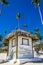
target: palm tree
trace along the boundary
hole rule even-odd
[[[4,40],[3,39],[2,35],[0,33],[0,41]]]
[[[3,45],[2,41],[3,39],[2,35],[0,33],[0,47],[4,46]]]
[[[16,16],[16,18],[18,21],[18,30],[20,26],[20,17],[21,15],[19,11]]]
[[[0,1],[2,5],[8,5],[10,3],[5,0],[2,0]]]
[[[39,28],[35,28],[35,32],[38,33],[39,32]]]
[[[7,33],[6,29],[4,32],[5,36]]]
[[[16,35],[16,58],[18,58],[18,35]],[[20,17],[21,15],[19,11],[16,16],[16,18],[18,21],[18,30],[20,26]],[[17,28],[15,29],[17,30]],[[17,33],[17,31],[15,32]]]
[[[27,29],[28,27],[28,25],[26,24],[24,24],[24,28]]]
[[[43,20],[42,15],[40,8],[40,1],[38,0],[32,0],[32,4],[33,4],[38,7],[39,12],[41,20],[42,25],[43,24]]]
[[[36,35],[39,41],[43,38],[42,37],[39,32],[39,28],[35,28],[35,32],[34,35]]]
[[[32,2],[33,4],[38,6],[39,8],[40,4],[40,1],[38,0],[32,0]]]
[[[5,0],[0,0],[0,2],[2,5],[0,9],[0,15],[2,12],[2,7],[5,5],[10,5],[8,4],[10,3]]]
[[[39,28],[35,28],[35,32],[34,35],[39,39],[37,41],[41,42],[39,41],[42,40],[42,37],[39,32]],[[40,47],[42,51],[42,47],[41,47],[37,45],[36,44],[35,50],[37,53],[40,49]],[[34,41],[32,42],[37,42],[35,41]]]

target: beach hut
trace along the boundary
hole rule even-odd
[[[33,58],[34,57],[33,48],[33,40],[37,40],[37,37],[32,35],[30,32],[27,32],[23,30],[18,30],[20,29],[16,30],[7,35],[6,38],[4,38],[3,42],[6,43],[7,41],[8,45],[8,53],[7,54],[9,55],[7,56],[15,59],[27,59],[25,58],[29,59],[27,58]]]

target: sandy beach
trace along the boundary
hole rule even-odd
[[[43,63],[38,63],[28,62],[24,64],[20,64],[21,65],[43,65]],[[6,62],[8,63],[4,63],[0,64],[1,65],[19,65],[18,63]],[[0,59],[5,59],[7,55],[7,53],[0,53]],[[40,55],[39,58],[43,58],[43,55]]]
[[[28,63],[30,62],[24,64],[19,64],[21,65],[43,65],[43,63]],[[14,63],[16,64],[9,62],[1,64],[0,65],[19,65],[18,63]]]

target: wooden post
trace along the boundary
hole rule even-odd
[[[33,49],[33,45],[32,40],[33,39],[29,38],[30,50],[32,51],[30,51],[32,55],[33,58],[34,56]]]
[[[18,57],[18,36],[16,36],[16,60]]]

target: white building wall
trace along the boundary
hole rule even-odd
[[[20,36],[18,36],[18,45],[22,45],[22,37]]]
[[[29,39],[29,37],[19,36],[18,37],[18,45],[22,45],[22,38],[30,40]],[[30,47],[30,42],[29,45]]]
[[[12,39],[10,39],[9,42],[9,49],[8,56],[12,55],[11,54],[12,48]]]
[[[29,37],[18,36],[18,58],[28,58],[28,57],[33,57],[33,50],[32,50],[32,39]],[[15,43],[16,44],[16,41],[14,41],[12,42],[12,39],[9,40],[9,54],[8,55],[11,55],[12,52],[12,43]],[[22,45],[22,38],[27,39],[29,40],[29,45]],[[14,55],[16,59],[16,55],[15,55],[16,53]],[[15,40],[13,39],[13,40]],[[14,48],[14,47],[13,47]],[[14,50],[14,49],[13,50]]]
[[[27,58],[25,57],[29,58],[27,57],[33,57],[33,53],[32,46],[32,39],[29,37],[18,36],[18,57],[21,58]],[[30,40],[29,41],[29,45],[25,46],[27,45],[22,45],[22,38]]]

